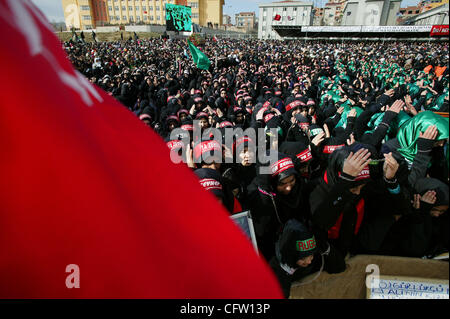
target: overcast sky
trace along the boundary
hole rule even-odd
[[[246,11],[255,12],[258,17],[258,4],[263,3],[274,2],[274,0],[225,0],[224,10],[224,14],[228,14],[232,17],[232,21],[234,24],[234,14],[239,12]],[[62,5],[62,0],[32,0],[43,12],[51,22],[64,22],[64,17]],[[416,5],[420,0],[402,0],[401,7]],[[318,6],[321,7],[329,1],[325,0],[317,0],[313,2]]]

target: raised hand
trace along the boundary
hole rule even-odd
[[[356,142],[355,141],[354,135],[355,134],[351,133],[349,139],[347,139],[347,145],[351,145]]]
[[[412,204],[413,208],[417,210],[420,209],[420,202],[421,196],[418,194],[414,194],[414,198],[412,202]]]
[[[321,144],[324,141],[325,137],[325,133],[323,132],[321,132],[312,139],[311,143],[317,146]]]
[[[432,190],[428,190],[423,196],[421,196],[420,200],[426,203],[430,204],[434,204],[436,201],[436,191]]]
[[[399,165],[398,163],[392,155],[392,153],[387,153],[389,154],[384,154],[385,160],[383,167],[384,177],[389,180],[394,179],[397,171],[398,171]]]
[[[419,137],[422,138],[430,140],[435,140],[438,134],[438,131],[436,126],[435,125],[431,125],[424,131],[426,132],[420,132],[420,133]]]
[[[402,100],[396,100],[391,106],[388,110],[394,112],[398,114],[402,109],[405,104]]]
[[[348,117],[356,117],[357,113],[357,112],[355,108],[352,108],[348,114]]]
[[[343,173],[355,177],[357,177],[361,172],[369,163],[371,159],[370,160],[371,153],[366,149],[360,149],[355,153],[351,152],[348,156],[344,162],[343,169]]]
[[[324,124],[323,127],[325,133],[325,137],[328,138],[330,138],[331,135],[330,134],[327,124]]]
[[[390,97],[392,97],[394,95],[395,91],[394,89],[390,89],[386,91],[385,94]]]
[[[263,118],[263,114],[267,109],[267,107],[262,107],[258,112],[256,115],[256,120],[262,120]]]

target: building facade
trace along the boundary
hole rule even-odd
[[[346,1],[338,0],[331,0],[331,1],[325,4],[323,15],[323,25],[335,26],[341,24],[341,22],[343,14],[343,9],[345,5]]]
[[[324,25],[324,12],[325,8],[314,7],[313,10],[314,14],[313,23],[314,26],[319,26]]]
[[[231,16],[224,14],[223,17],[222,25],[230,25],[232,24],[231,17]]]
[[[435,7],[427,11],[414,16],[404,22],[404,24],[411,25],[449,25],[449,4],[447,3],[436,7]]]
[[[281,39],[277,32],[272,29],[272,26],[277,25],[296,26],[303,25],[307,26],[312,25],[313,19],[313,2],[287,1],[259,4],[258,39]]]
[[[249,31],[254,29],[256,21],[255,22],[256,17],[255,12],[241,12],[235,15],[235,24],[237,28],[240,28],[246,31]]]
[[[420,13],[422,13],[440,6],[449,3],[449,0],[424,0],[420,2],[419,1],[418,7],[420,7],[421,8]]]
[[[138,23],[148,24],[165,25],[165,6],[167,3],[181,5],[190,6],[192,11],[192,22],[204,26],[219,26],[223,24],[223,10],[224,0],[62,0],[62,4],[64,12],[66,25],[69,30],[72,26],[78,29],[92,29],[98,26],[111,25],[125,25]]]
[[[400,7],[401,0],[348,0],[345,4],[343,11],[342,21],[341,25],[346,26],[358,25],[373,26],[397,25],[397,19]]]

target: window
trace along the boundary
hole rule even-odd
[[[89,15],[83,15],[82,18],[82,20],[91,20],[91,16]]]
[[[110,11],[112,11],[112,6],[109,6],[108,9]]]
[[[127,18],[126,16],[121,17],[124,19],[122,20],[125,20],[126,22]]]
[[[118,22],[120,20],[120,16],[117,16],[115,17]]]
[[[142,10],[145,11],[147,10],[147,7],[146,6],[142,6]]]
[[[153,11],[153,6],[150,6],[149,9],[151,11]]]
[[[416,10],[415,13],[418,14],[419,12],[419,10]]]
[[[136,6],[135,9],[137,11],[139,11],[139,6]]]
[[[79,6],[81,7],[81,10],[86,11],[90,10],[90,7],[86,5]]]
[[[122,6],[122,11],[126,11],[126,7],[124,6]]]
[[[198,18],[199,16],[199,14],[197,13],[192,13],[192,18]]]
[[[287,8],[283,8],[283,11],[287,11]]]
[[[411,9],[409,12],[408,10],[408,14],[412,14],[412,13]]]
[[[132,11],[133,9],[132,5],[131,7],[130,5],[128,8],[129,11]]]
[[[150,20],[153,21],[154,19],[154,17],[152,16],[150,16]]]
[[[158,6],[156,6],[156,11],[160,11],[160,7]]]
[[[263,33],[266,29],[266,26],[263,26],[262,29]]]
[[[143,18],[144,21],[147,21],[148,19],[147,15],[146,17],[145,15]]]
[[[132,23],[134,21],[134,17],[132,16],[130,16],[129,19]]]
[[[117,11],[119,11],[119,7],[117,6],[116,6],[113,8]]]
[[[159,21],[160,20],[160,16],[157,16],[157,20]]]
[[[297,11],[297,8],[293,8],[293,11]]]

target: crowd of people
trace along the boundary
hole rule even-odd
[[[336,273],[345,271],[347,255],[372,254],[430,258],[448,250],[449,236],[448,208],[449,204],[449,125],[448,117],[449,105],[448,42],[427,42],[277,41],[210,39],[198,47],[212,60],[209,70],[198,69],[194,64],[185,39],[152,38],[113,42],[82,43],[70,41],[63,44],[73,65],[93,83],[113,96],[163,138],[173,154],[177,154],[198,176],[200,184],[218,198],[230,214],[249,210],[253,220],[259,252],[271,266],[280,282],[285,296],[289,297],[291,283],[317,271]],[[196,139],[193,132],[196,128],[205,133],[212,128],[220,129],[252,128],[259,132],[257,139],[246,136],[236,136],[231,147],[220,140]],[[257,145],[262,133],[267,141],[268,151],[278,159],[275,163],[260,161]],[[260,168],[270,166],[270,174],[262,173]],[[186,134],[171,134],[176,129]]]

